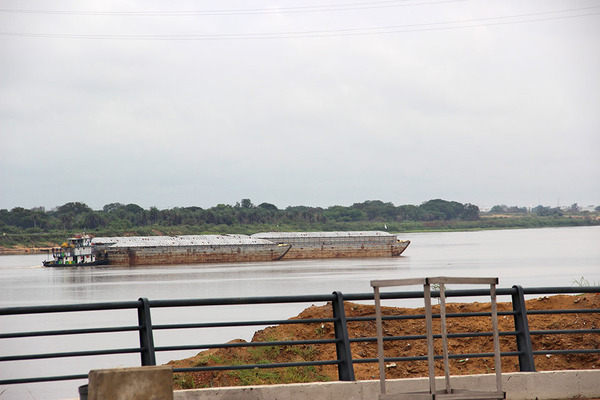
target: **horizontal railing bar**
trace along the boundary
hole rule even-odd
[[[476,358],[489,358],[494,357],[494,353],[476,353],[472,354],[449,354],[447,358],[451,359]],[[427,361],[428,357],[426,356],[414,356],[412,357],[388,357],[384,358],[384,362],[396,361],[400,361],[404,362],[409,361]],[[375,358],[367,358],[363,359],[353,359],[353,363],[377,363],[379,359]],[[518,356],[522,352],[514,351],[509,352],[501,352],[501,356]],[[443,355],[435,355],[434,358],[435,360],[439,360],[443,359]]]
[[[263,342],[252,342],[230,343],[195,345],[169,346],[163,346],[155,347],[155,351],[167,351],[190,350],[204,349],[221,348],[232,348],[255,347],[278,346],[306,345],[309,344],[335,344],[339,340],[333,339],[316,339],[314,340],[305,340],[285,341]]]
[[[334,300],[334,295],[306,295],[304,296],[274,296],[200,299],[153,300],[149,302],[151,307],[171,307],[235,305],[279,303],[326,302]],[[63,312],[92,311],[123,309],[137,309],[141,304],[137,301],[90,303],[35,306],[25,306],[0,308],[0,315],[29,314]],[[489,290],[483,289],[463,289],[459,290],[447,290],[446,297],[461,296],[467,297],[489,295]],[[385,292],[381,294],[381,299],[392,299],[423,298],[423,291],[410,291],[408,292]],[[344,301],[373,300],[373,293],[362,293],[358,294],[343,294]],[[511,295],[514,289],[509,288],[504,289],[498,288],[496,291],[497,295]],[[432,291],[431,296],[439,298],[439,291]],[[582,292],[587,290],[571,290],[572,293]],[[600,287],[595,290],[589,290],[590,292],[600,291]]]
[[[573,329],[569,330],[542,330],[530,331],[530,335],[534,335],[555,334],[598,334],[600,333],[600,329],[586,329],[588,330],[580,329]]]
[[[82,334],[103,333],[123,332],[130,331],[139,331],[141,326],[125,326],[123,327],[113,327],[97,328],[77,329],[63,330],[41,331],[24,332],[4,333],[0,334],[0,339],[11,338],[17,338],[32,337],[45,336],[68,335]]]
[[[446,288],[445,295],[447,297],[465,297],[490,296],[490,289],[452,289],[450,290]],[[381,299],[404,299],[423,298],[423,291],[415,291],[387,292],[383,291],[379,294]],[[345,294],[343,295],[344,301],[363,301],[374,300],[374,294],[372,293],[363,293]],[[499,296],[504,295],[512,295],[515,289],[511,288],[497,288],[495,293]],[[431,293],[431,297],[439,297],[441,292],[432,290]]]
[[[573,314],[596,313],[600,312],[600,309],[560,309],[558,310],[527,310],[527,315],[540,315],[545,314],[543,315],[554,314]]]
[[[533,351],[533,354],[536,355],[558,354],[576,354],[574,353],[589,354],[600,353],[600,349],[577,349],[569,350],[571,349],[567,350],[545,350]]]
[[[140,303],[136,301],[127,301],[123,302],[88,303],[76,304],[51,305],[37,306],[26,306],[14,307],[0,308],[0,315],[13,315],[28,314],[51,313],[69,312],[90,311],[99,311],[125,309],[136,309],[140,307]]]
[[[49,382],[54,381],[74,380],[83,379],[87,379],[89,374],[79,374],[77,375],[51,376],[49,377],[24,378],[10,379],[0,380],[0,385],[18,384],[29,383]]]
[[[446,336],[449,338],[455,338],[478,337],[486,337],[493,336],[493,332],[475,332],[473,333],[448,333]],[[425,340],[427,336],[423,334],[424,335],[389,336],[383,337],[383,341],[402,340]],[[376,342],[377,338],[375,337],[364,337],[362,338],[350,338],[349,341],[352,342]],[[498,336],[514,336],[519,333],[516,331],[500,331]],[[434,334],[433,337],[435,339],[440,339],[442,338],[441,334]]]
[[[578,286],[574,287],[543,287],[523,288],[523,293],[527,295],[528,294],[571,294],[594,293],[600,293],[600,286]]]
[[[0,356],[0,362],[7,361],[36,360],[35,359],[61,358],[72,357],[119,354],[134,353],[139,353],[145,349],[139,348],[125,348],[121,349],[116,349],[96,350],[72,352],[53,353],[35,354],[22,355],[4,356]]]
[[[238,370],[262,368],[279,368],[296,367],[305,366],[328,365],[335,365],[340,364],[340,360],[329,360],[323,361],[294,362],[284,363],[260,364],[232,365],[220,366],[195,367],[179,368],[174,368],[173,373],[182,372],[199,372],[208,371],[231,370]]]
[[[280,303],[298,303],[321,302],[326,302],[334,300],[335,296],[331,295],[306,295],[302,296],[274,296],[252,297],[215,298],[205,299],[186,299],[164,300],[149,300],[150,307],[178,307],[201,306],[241,305]]]
[[[446,316],[448,318],[462,318],[487,316],[491,316],[491,312],[476,312],[472,313],[447,313]],[[382,316],[382,320],[396,320],[419,319],[424,319],[426,314],[412,314],[404,315],[400,315]],[[372,316],[367,316],[363,317],[348,317],[346,318],[348,322],[355,322],[374,321],[376,317]],[[498,311],[497,314],[499,316],[504,316],[515,315],[518,313],[515,311]],[[440,318],[440,314],[432,314],[432,318]]]
[[[202,299],[160,300],[150,300],[150,307],[166,307],[220,305],[232,305],[305,302],[325,302],[334,300],[334,295],[309,295],[305,296],[277,296],[255,297],[222,298]],[[141,304],[137,301],[91,303],[59,305],[27,306],[0,308],[0,315],[88,311],[112,310],[117,309],[137,309]],[[579,287],[540,287],[523,289],[524,294],[560,294],[569,293],[573,294],[588,293],[600,293],[600,286],[583,286]],[[489,289],[452,289],[445,292],[446,297],[469,297],[489,295]],[[409,291],[405,292],[381,292],[381,299],[388,299],[423,298],[423,291]],[[347,294],[343,295],[345,301],[373,300],[373,293],[361,293],[357,294]],[[497,288],[496,295],[511,295],[515,289],[511,288]],[[431,291],[432,297],[439,297],[439,291]]]
[[[200,328],[223,327],[250,326],[275,325],[292,324],[328,323],[335,322],[335,318],[324,318],[322,319],[317,319],[271,320],[257,321],[221,322],[201,323],[179,324],[171,324],[153,325],[153,329],[157,330],[160,329],[181,329]]]

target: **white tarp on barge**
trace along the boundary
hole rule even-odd
[[[215,246],[236,245],[234,246],[243,245],[272,244],[270,241],[245,235],[184,235],[182,236],[143,236],[121,237],[97,237],[92,239],[93,245],[103,245],[113,247],[162,247],[185,246],[202,246],[211,245]]]

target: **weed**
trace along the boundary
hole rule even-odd
[[[300,346],[296,345],[296,346],[291,347],[291,351],[298,356],[304,360],[309,361],[314,360],[316,356],[318,353],[317,349],[315,347],[311,345]]]
[[[196,387],[193,380],[190,376],[178,374],[176,374],[173,379],[174,383],[176,387],[181,387],[181,389],[192,389]]]
[[[316,328],[315,327],[315,332],[318,337],[323,337],[326,331],[325,326],[325,324],[321,324],[321,325]]]
[[[214,354],[209,354],[204,356],[194,364],[195,367],[199,367],[208,365],[210,361],[217,365],[221,365],[225,364],[225,360],[221,357]]]
[[[280,374],[276,371],[254,368],[256,369],[249,369],[235,370],[228,372],[228,376],[229,375],[238,379],[241,385],[247,386],[252,385],[258,385],[272,383],[279,383],[280,379]]]
[[[591,282],[584,277],[583,276],[579,279],[573,279],[571,286],[587,287],[594,286],[600,286],[600,282],[596,282],[596,281]]]

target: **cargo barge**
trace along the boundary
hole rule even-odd
[[[285,259],[345,258],[360,257],[391,257],[400,256],[410,244],[410,240],[400,240],[396,235],[381,231],[346,231],[344,232],[277,232],[259,233],[252,235],[253,238],[264,239],[276,243],[283,243],[290,244],[291,248],[285,256]]]
[[[44,261],[44,265],[52,267],[101,265],[120,265],[125,266],[238,262],[255,262],[274,261],[282,259],[302,259],[400,256],[411,241],[401,240],[395,235],[379,231],[355,231],[353,232],[280,232],[260,233],[252,235],[196,235],[174,236],[120,237],[99,237],[93,238],[86,236],[71,238],[59,248],[53,250],[53,260]]]

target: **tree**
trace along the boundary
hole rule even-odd
[[[476,205],[470,204],[465,204],[463,213],[460,215],[460,219],[465,220],[474,221],[479,219],[479,209]]]
[[[242,199],[241,202],[237,202],[235,206],[237,208],[241,208],[239,207],[246,209],[254,208],[254,206],[251,200],[249,199]]]
[[[553,208],[547,207],[541,206],[543,205],[538,205],[532,209],[532,212],[539,216],[561,216],[562,212],[559,207]]]
[[[398,219],[402,221],[417,221],[422,219],[421,214],[421,210],[418,206],[412,205],[403,205],[398,207],[397,212]]]
[[[497,205],[493,206],[490,210],[490,213],[496,214],[500,214],[505,213],[508,211],[508,207],[507,206],[503,204],[504,205]]]
[[[153,206],[152,206],[149,211],[149,220],[151,224],[156,224],[158,221],[160,216],[160,212],[157,207]]]
[[[458,202],[453,201],[451,202],[440,199],[434,199],[424,203],[419,206],[423,211],[423,217],[427,220],[448,220],[457,219],[464,211],[464,205]]]
[[[337,205],[339,206],[333,206],[328,208],[324,211],[323,216],[329,220],[335,222],[347,222],[365,220],[366,215],[363,211],[350,207],[346,207]]]
[[[373,201],[369,200],[362,203],[357,203],[353,204],[352,208],[358,209],[365,213],[368,220],[373,221],[386,221],[395,220],[398,213],[397,208],[390,202],[385,203],[381,201],[377,200]]]
[[[277,211],[279,210],[274,204],[264,202],[257,206],[259,208],[271,211]]]
[[[58,215],[65,214],[71,214],[73,215],[93,211],[91,208],[84,203],[78,202],[70,202],[58,207],[56,212]]]
[[[109,213],[114,212],[124,207],[125,206],[121,203],[112,203],[108,204],[103,207],[103,211],[106,213]]]

